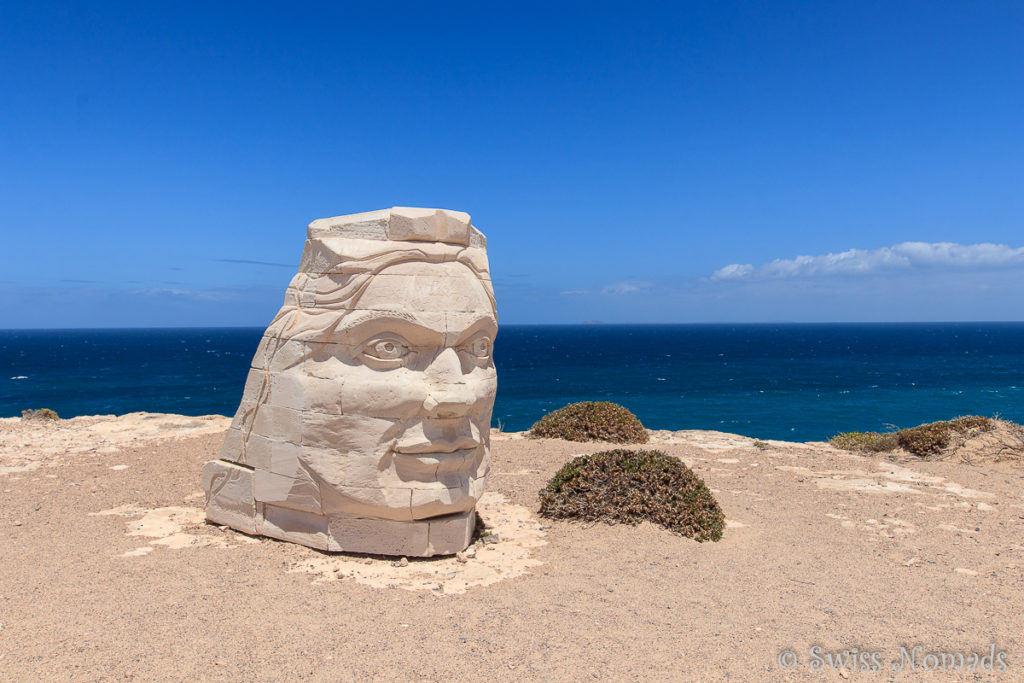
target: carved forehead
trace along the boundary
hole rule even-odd
[[[352,310],[376,310],[402,312],[415,314],[430,313],[468,313],[481,315],[493,313],[491,300],[479,278],[466,266],[457,262],[436,263],[406,262],[388,266],[372,277]]]

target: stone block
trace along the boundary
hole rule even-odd
[[[430,555],[429,534],[429,523],[421,523],[331,515],[329,519],[330,550],[357,553],[367,553],[421,557]]]
[[[220,460],[245,464],[246,461],[243,449],[244,445],[243,435],[239,429],[232,427],[227,432],[219,453]]]
[[[289,370],[300,365],[306,352],[306,348],[301,340],[286,338],[270,334],[274,328],[273,323],[258,346],[251,365],[253,369],[281,372]]]
[[[302,426],[302,412],[271,403],[257,406],[253,419],[252,434],[257,434],[276,441],[299,443],[303,439]]]
[[[392,207],[388,227],[388,236],[391,240],[439,242],[464,245],[468,246],[469,242],[470,216],[466,213],[441,209],[429,209],[409,207]]]
[[[329,550],[328,539],[328,518],[323,515],[291,509],[270,504],[263,504],[263,517],[260,531],[263,535],[282,540],[296,543],[322,550]]]
[[[387,229],[390,213],[390,209],[384,209],[367,212],[321,219],[316,220],[310,223],[307,229],[307,235],[309,239],[316,239],[335,236],[342,236],[352,239],[359,239],[382,240],[387,238]]]
[[[216,460],[205,463],[201,476],[201,484],[206,497],[206,516],[209,521],[228,526],[250,534],[257,534],[255,499],[253,493],[253,470],[237,464]]]
[[[322,513],[320,502],[319,488],[305,472],[301,470],[294,476],[287,476],[263,470],[257,469],[254,475],[254,496],[259,501],[277,506],[319,514]]]
[[[411,490],[411,498],[410,505],[414,519],[426,519],[452,513],[454,511],[463,512],[473,509],[478,499],[468,496],[468,481],[463,488],[447,488],[439,486],[435,483],[432,488],[419,488]]]
[[[428,554],[432,555],[445,554],[454,554],[463,550],[471,543],[475,527],[476,517],[475,509],[462,513],[429,519]]]

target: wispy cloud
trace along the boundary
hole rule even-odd
[[[607,295],[620,295],[637,293],[648,289],[652,287],[654,283],[643,281],[637,281],[627,280],[610,284],[602,288],[601,293]]]
[[[571,296],[574,295],[585,295],[590,293],[590,291],[586,289],[568,289],[566,290],[561,290],[558,294]]]
[[[810,256],[804,255],[791,259],[777,259],[757,267],[750,264],[731,264],[717,270],[710,276],[711,280],[723,281],[794,278],[839,275],[866,275],[889,271],[906,271],[916,269],[951,269],[1000,268],[1024,265],[1024,247],[1013,248],[1007,245],[986,243],[967,245],[948,242],[906,242],[892,246],[868,250],[852,249],[842,252]]]
[[[155,287],[135,292],[134,293],[152,297],[174,297],[187,298],[199,301],[225,301],[238,298],[237,294],[229,291],[215,290],[194,290],[169,287]]]
[[[211,259],[212,261],[225,263],[242,264],[259,265],[290,268],[294,269],[298,264],[286,264],[280,263],[241,259],[227,259],[219,258],[217,259]]]

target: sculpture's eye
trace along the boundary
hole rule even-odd
[[[482,336],[467,343],[464,348],[468,353],[478,360],[485,361],[490,358],[492,350],[492,344],[490,338]]]
[[[402,340],[392,337],[374,339],[365,345],[361,352],[364,357],[374,360],[387,362],[388,367],[394,366],[400,363],[403,358],[409,353],[409,348]]]

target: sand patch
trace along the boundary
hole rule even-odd
[[[940,484],[945,480],[941,477],[925,474],[915,470],[891,463],[878,464],[879,476],[895,481],[924,484]]]
[[[289,571],[310,573],[320,577],[315,581],[349,580],[377,588],[399,588],[410,591],[429,591],[436,595],[465,593],[469,588],[490,585],[525,574],[529,569],[543,563],[531,557],[532,550],[547,544],[543,527],[527,508],[509,503],[500,493],[488,492],[483,495],[477,506],[479,515],[485,522],[488,530],[497,535],[498,541],[489,543],[484,539],[479,540],[462,555],[463,560],[451,556],[408,560],[406,565],[394,558],[341,555],[322,556],[295,563]]]
[[[650,444],[664,443],[671,444],[684,444],[697,447],[709,451],[723,451],[752,446],[755,440],[751,438],[738,435],[714,431],[690,430],[671,431],[667,430],[649,430],[650,438]]]
[[[140,412],[123,415],[85,416],[56,421],[38,420],[23,420],[19,418],[0,418],[0,432],[4,438],[0,439],[0,475],[33,470],[43,465],[52,466],[75,456],[96,456],[117,453],[125,446],[164,439],[223,433],[230,424],[231,418],[215,415],[197,417]]]
[[[880,482],[874,479],[858,478],[845,479],[841,478],[820,478],[815,481],[820,489],[841,490],[852,490],[877,493],[891,493],[895,492],[919,494],[924,492],[907,485],[889,481]]]
[[[944,487],[945,490],[956,495],[961,497],[974,499],[979,498],[994,498],[993,494],[987,492],[983,492],[963,487],[953,482],[949,482]]]
[[[92,516],[104,516],[113,515],[137,518],[127,521],[127,535],[151,538],[149,545],[136,548],[123,553],[122,557],[135,557],[145,555],[152,551],[154,546],[161,546],[170,549],[211,546],[226,548],[238,547],[231,544],[226,537],[199,533],[205,527],[205,513],[202,509],[172,506],[152,509],[146,509],[129,504],[98,512],[88,513]],[[238,537],[246,542],[258,543],[258,540],[245,537]]]
[[[4,465],[0,466],[0,475],[30,471],[36,469],[41,466],[42,463],[38,461],[29,461],[16,464]],[[7,462],[16,461],[16,458],[13,458]]]
[[[898,536],[915,534],[918,530],[913,524],[894,517],[885,517],[881,519],[869,518],[858,524],[858,523],[846,516],[834,513],[825,513],[826,517],[839,521],[841,526],[848,529],[855,529],[891,539]]]
[[[902,466],[887,462],[877,464],[877,471],[870,472],[859,469],[842,470],[830,469],[815,470],[809,467],[794,465],[775,465],[774,469],[813,478],[818,488],[831,490],[860,491],[875,493],[903,493],[941,495],[952,494],[966,499],[993,498],[993,494],[968,488],[934,475],[930,475]],[[961,502],[963,506],[970,507],[971,503]]]

